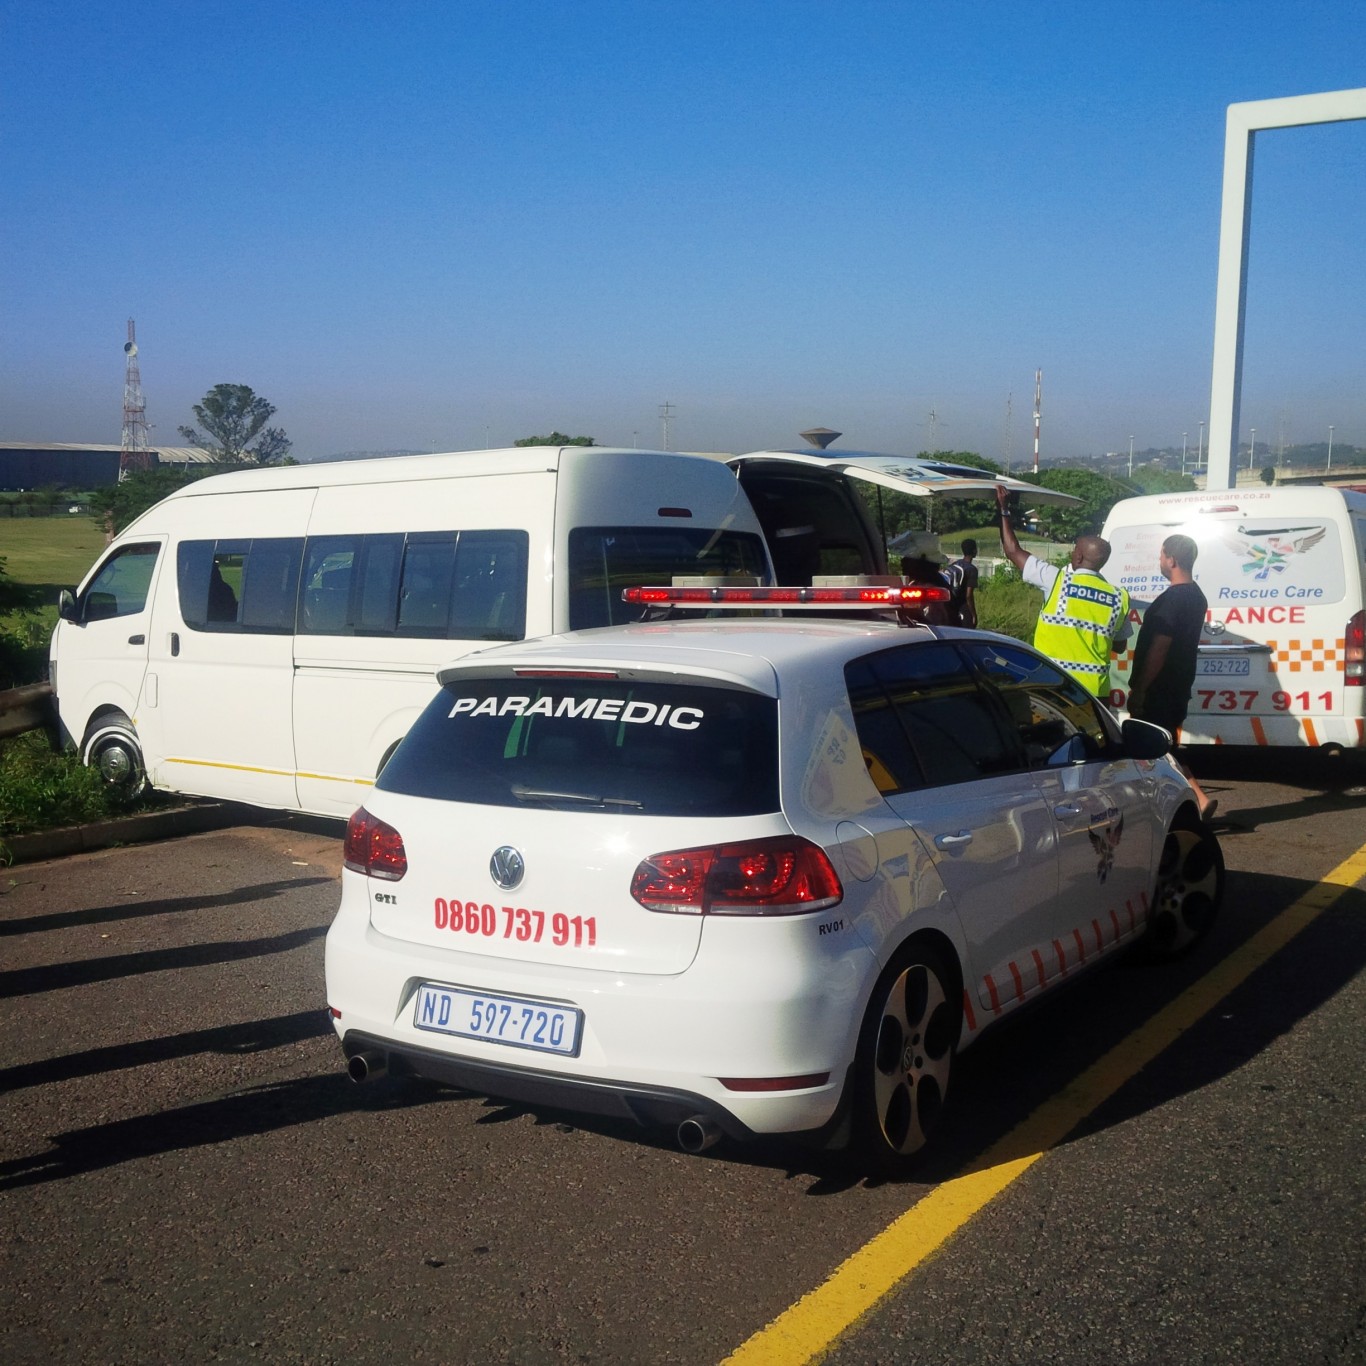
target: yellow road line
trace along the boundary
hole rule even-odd
[[[725,1358],[723,1366],[792,1366],[813,1361],[973,1217],[1122,1086],[1202,1018],[1215,1005],[1366,876],[1366,849],[1364,845],[1244,944],[1000,1139],[970,1172],[943,1183],[842,1263],[830,1277]]]

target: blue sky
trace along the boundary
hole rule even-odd
[[[0,2],[0,440],[119,442],[126,319],[135,317],[152,441],[178,445],[193,404],[216,382],[246,383],[269,399],[303,459],[349,450],[482,448],[555,428],[615,445],[661,445],[660,404],[673,404],[672,448],[736,451],[788,444],[812,424],[843,430],[843,446],[911,453],[934,446],[1023,462],[1031,456],[1034,370],[1043,369],[1043,459],[1195,442],[1209,399],[1225,111],[1230,102],[1366,86],[1366,6],[1355,0],[1034,3],[864,0],[451,0],[445,3]],[[1242,421],[1264,440],[1366,442],[1366,122],[1258,135]]]

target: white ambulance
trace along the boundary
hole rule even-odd
[[[995,478],[980,471],[885,456],[766,451],[734,460],[596,447],[529,447],[234,471],[189,484],[138,518],[109,547],[74,594],[64,593],[50,651],[50,676],[64,738],[113,785],[136,791],[147,781],[164,790],[348,818],[436,687],[436,668],[488,644],[627,621],[640,611],[621,602],[622,588],[692,576],[809,584],[813,577],[887,573],[884,537],[854,485],[861,481],[923,496],[994,498]],[[1074,501],[1007,478],[1006,486],[1035,500]]]
[[[1363,683],[1366,583],[1366,493],[1323,487],[1272,487],[1152,495],[1123,500],[1114,507],[1102,532],[1113,548],[1105,576],[1130,591],[1134,626],[1129,652],[1112,669],[1114,706],[1124,708],[1133,647],[1144,611],[1167,586],[1157,568],[1163,539],[1176,532],[1192,536],[1200,550],[1192,574],[1209,602],[1188,715],[1180,738],[1185,744],[1286,745],[1351,750],[1366,749],[1366,688]]]

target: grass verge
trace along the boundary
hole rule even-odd
[[[73,754],[53,753],[43,732],[35,731],[0,741],[0,863],[8,862],[7,840],[19,834],[83,824],[126,814],[160,801],[151,793],[130,804],[112,795],[97,772],[80,764]]]

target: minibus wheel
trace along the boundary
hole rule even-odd
[[[146,786],[146,774],[140,749],[132,723],[119,714],[104,718],[91,727],[82,746],[82,762],[98,771],[108,791],[118,799],[128,801],[136,797]]]

